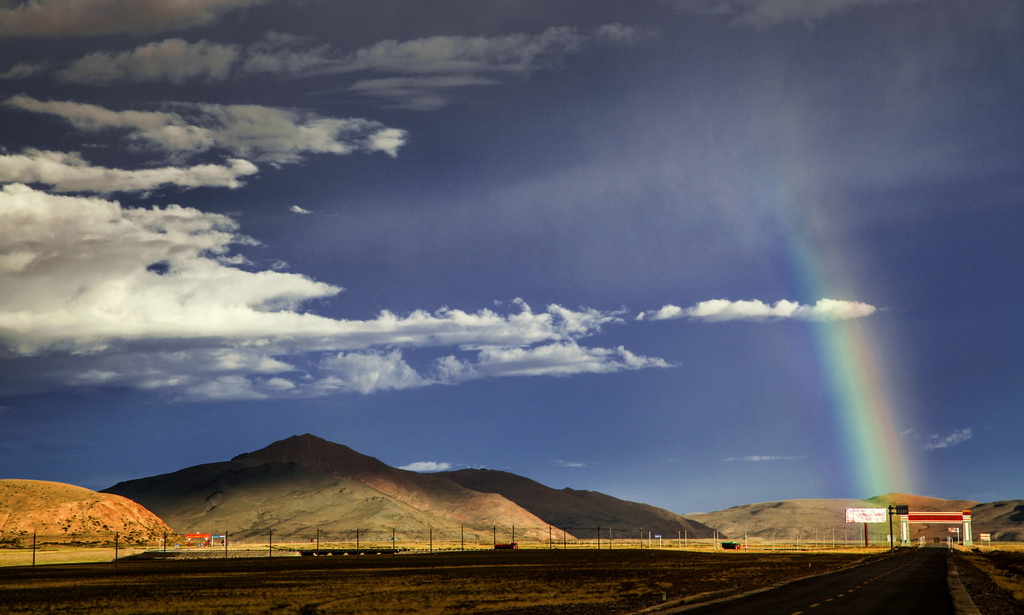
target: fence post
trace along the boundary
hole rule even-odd
[[[33,531],[32,550],[32,567],[34,571],[36,564],[37,533]]]
[[[118,558],[119,552],[119,533],[115,531],[114,544],[114,562],[115,568],[117,565]]]
[[[269,530],[268,535],[269,533],[268,544],[268,559],[272,559],[272,538],[273,534],[272,530]]]

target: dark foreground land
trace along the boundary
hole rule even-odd
[[[651,550],[582,551],[547,550],[520,550],[340,557],[194,561],[122,561],[117,563],[0,569],[0,612],[101,614],[160,613],[234,614],[238,613],[305,614],[478,613],[540,615],[568,613],[607,614],[632,613],[654,605],[674,606],[731,595],[861,563],[868,556],[845,553],[703,553]]]
[[[953,615],[957,612],[948,582],[948,554],[945,548],[911,549],[896,556],[826,575],[796,581],[775,589],[735,600],[705,606],[692,611],[692,615],[729,615],[809,613],[813,611],[817,615],[854,615],[892,613],[926,613],[930,615]]]

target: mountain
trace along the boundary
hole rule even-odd
[[[582,538],[595,536],[598,527],[602,528],[602,537],[607,536],[610,528],[614,538],[635,536],[638,529],[650,530],[668,537],[685,536],[692,538],[706,538],[715,535],[712,528],[669,511],[646,504],[625,501],[598,492],[569,489],[556,490],[530,479],[506,472],[482,469],[465,469],[435,474],[475,491],[499,494],[555,526]]]
[[[512,535],[533,540],[562,539],[564,534],[592,540],[600,526],[602,537],[629,538],[644,530],[670,538],[685,535],[691,538],[720,537],[789,541],[861,540],[862,525],[845,523],[845,508],[883,508],[891,504],[907,504],[914,511],[973,511],[975,533],[991,532],[995,540],[1024,539],[1024,501],[1007,501],[984,504],[965,500],[945,500],[893,493],[864,500],[792,500],[743,505],[721,511],[683,516],[645,504],[624,501],[598,492],[552,488],[508,472],[479,469],[423,474],[398,469],[344,446],[307,434],[284,439],[227,461],[199,465],[167,474],[123,482],[103,491],[132,499],[163,518],[177,532],[226,532],[236,538],[266,536],[271,530],[279,540],[307,539],[317,535],[328,541],[352,541],[358,532],[369,541],[389,540],[394,530],[398,540],[425,540],[429,534],[437,541],[475,540],[488,543],[498,535],[504,542]],[[947,524],[911,524],[912,538],[948,536]],[[878,524],[869,527],[874,541],[885,540],[889,529]]]
[[[1024,541],[1024,500],[1005,500],[980,504],[972,508],[972,524],[975,532],[990,532],[993,541]]]
[[[153,513],[135,502],[121,496],[93,491],[68,484],[44,481],[7,479],[0,481],[0,536],[4,540],[29,539],[34,532],[40,542],[75,537],[81,541],[112,540],[115,532],[119,533],[119,539],[126,543],[158,540],[165,534],[174,534],[173,530]]]
[[[236,537],[264,535],[269,531],[282,538],[306,538],[318,532],[327,539],[346,540],[357,531],[391,534],[392,528],[423,539],[434,530],[438,536],[465,536],[470,539],[491,539],[497,530],[506,535],[514,526],[517,535],[542,539],[563,537],[560,531],[549,530],[549,524],[500,495],[470,490],[444,477],[396,469],[350,448],[307,434],[279,441],[257,451],[240,455],[229,461],[201,465],[162,475],[123,482],[105,490],[144,504],[181,532],[227,532]]]
[[[820,540],[831,541],[834,531],[837,537],[855,542],[863,539],[863,525],[845,523],[845,508],[884,508],[890,505],[907,504],[912,512],[958,512],[964,510],[972,510],[972,527],[976,542],[981,531],[991,533],[993,540],[1024,540],[1024,501],[1018,500],[984,503],[968,500],[950,500],[903,494],[887,494],[863,500],[790,500],[743,505],[716,512],[686,515],[691,519],[698,521],[734,537],[744,536],[766,540],[793,541]],[[909,525],[911,540],[949,537],[949,523],[914,523]],[[888,527],[881,524],[869,524],[870,540],[884,540],[888,535]],[[893,517],[893,531],[898,537],[900,532],[898,518]]]

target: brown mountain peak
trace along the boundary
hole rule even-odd
[[[277,441],[259,450],[234,457],[232,461],[244,463],[249,466],[256,466],[273,462],[286,464],[292,463],[313,471],[348,477],[355,477],[390,471],[394,470],[375,458],[361,454],[346,446],[328,441],[308,433]]]

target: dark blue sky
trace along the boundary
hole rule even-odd
[[[20,4],[0,9],[0,358],[0,477],[63,481],[92,488],[234,456],[294,434],[311,432],[397,466],[506,469],[556,487],[592,489],[685,513],[787,498],[866,497],[892,491],[987,501],[1022,497],[1019,446],[1024,379],[1020,230],[1024,220],[1024,8],[1015,1],[822,0],[804,3],[778,0],[380,1],[205,0],[177,12],[165,0],[40,0],[32,12]]]

